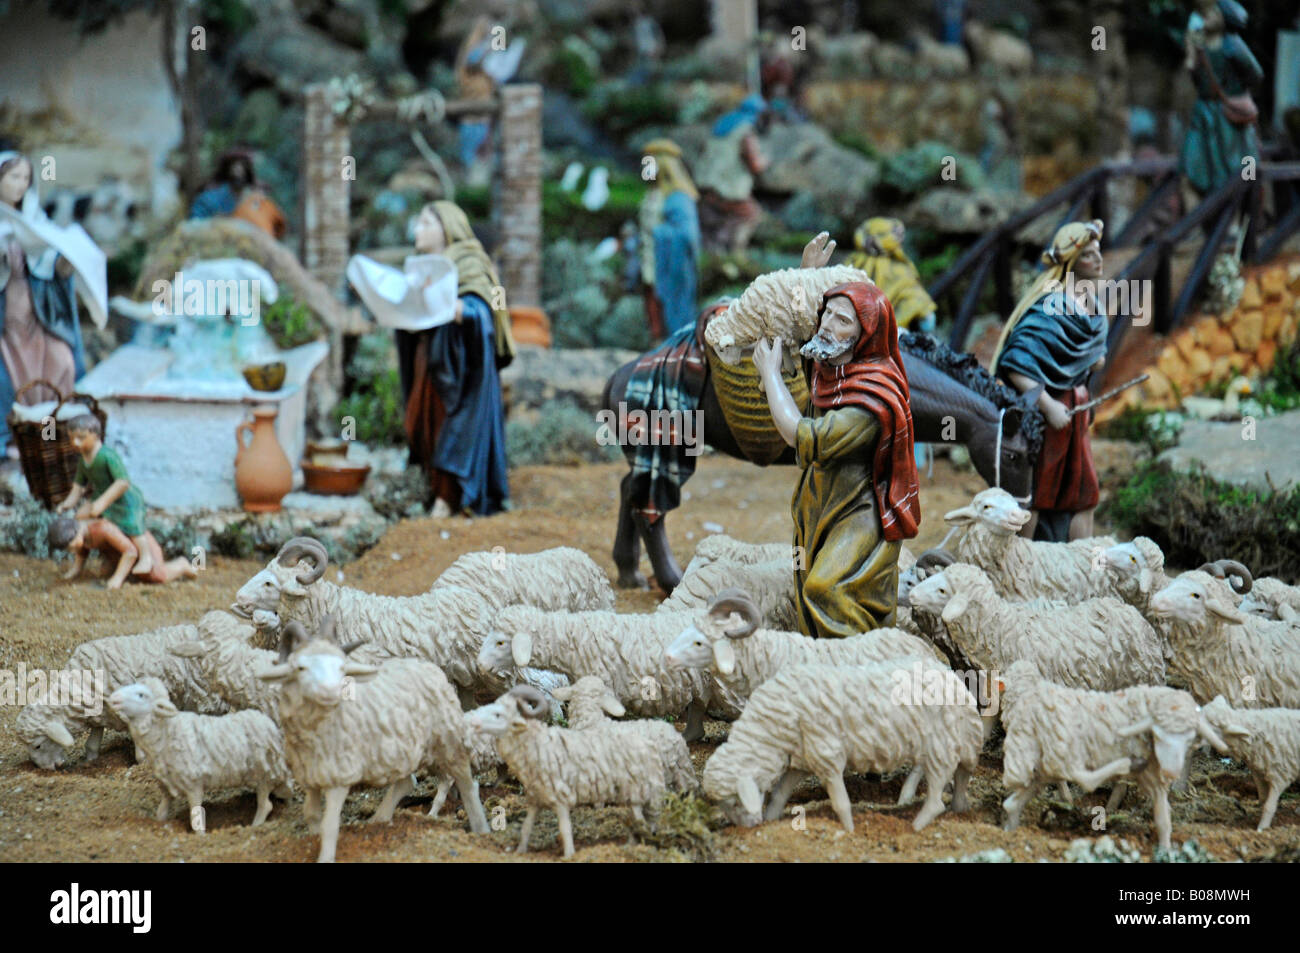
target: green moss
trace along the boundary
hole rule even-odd
[[[40,559],[48,558],[51,554],[48,543],[48,528],[55,515],[30,496],[16,500],[13,510],[0,522],[0,550],[16,552]]]
[[[663,799],[655,831],[641,832],[643,842],[662,849],[678,851],[690,860],[705,862],[713,860],[716,847],[715,830],[727,825],[725,819],[712,804],[691,794],[670,793]]]

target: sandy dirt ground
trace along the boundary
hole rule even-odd
[[[625,809],[578,808],[573,815],[578,861],[929,861],[1003,847],[1017,861],[1060,860],[1073,837],[1099,837],[1092,809],[1104,803],[1105,792],[1075,798],[1072,806],[1046,795],[1031,803],[1019,831],[1000,830],[1000,752],[988,747],[972,784],[972,812],[962,816],[945,814],[920,834],[910,828],[920,802],[894,807],[904,776],[850,775],[856,830],[843,833],[819,784],[806,781],[790,802],[801,814],[751,830],[704,823],[697,805],[641,842],[629,844],[630,820]],[[310,861],[319,848],[302,819],[301,797],[277,806],[265,826],[248,828],[256,803],[251,792],[212,792],[206,804],[208,834],[192,834],[181,814],[164,824],[152,820],[158,789],[146,767],[133,765],[128,735],[108,733],[100,760],[81,764],[79,746],[64,769],[46,773],[28,762],[13,730],[17,707],[0,705],[0,861]],[[372,551],[341,570],[346,584],[393,596],[419,593],[461,553],[500,546],[521,553],[564,544],[581,547],[614,576],[610,557],[621,463],[600,466],[518,468],[511,473],[515,510],[489,519],[410,520],[394,526]],[[60,583],[53,563],[0,553],[0,668],[59,668],[79,641],[197,619],[207,610],[229,606],[233,593],[262,564],[213,557],[197,581],[166,588],[131,587],[111,593],[95,582]],[[433,789],[426,784],[403,801],[391,826],[366,824],[383,792],[354,790],[345,807],[338,851],[339,861],[557,861],[558,831],[551,812],[542,811],[525,857],[507,853],[517,840],[525,807],[517,783],[487,774],[480,792],[489,815],[503,806],[506,828],[481,837],[469,835],[455,795],[439,819],[426,817]],[[1172,797],[1175,844],[1193,837],[1219,861],[1300,856],[1300,797],[1284,795],[1272,831],[1254,832],[1260,806],[1248,773],[1207,754],[1196,757],[1189,789]],[[670,539],[683,566],[711,522],[737,538],[759,542],[789,539],[792,468],[760,469],[711,454],[702,458],[681,508],[669,516]],[[943,538],[942,515],[983,487],[976,474],[956,471],[942,458],[923,485],[922,535],[910,544],[917,552]],[[1149,859],[1154,843],[1149,803],[1132,796],[1123,811],[1108,818],[1106,833],[1127,839]],[[619,593],[619,611],[650,611],[663,596],[655,590]],[[691,747],[698,768],[725,736],[727,725],[710,721],[705,739]],[[1103,473],[1124,465],[1124,454],[1101,447],[1097,456]]]

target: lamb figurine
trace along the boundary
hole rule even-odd
[[[470,712],[467,718],[473,726],[496,736],[499,752],[513,774],[523,783],[527,809],[517,853],[526,853],[537,811],[546,806],[556,813],[564,858],[573,857],[574,849],[570,812],[577,804],[602,804],[630,805],[635,819],[644,823],[647,810],[653,816],[666,791],[660,754],[648,739],[638,734],[608,732],[599,728],[576,731],[544,724],[550,704],[542,693],[530,686],[517,686],[495,702]]]
[[[699,791],[699,785],[687,746],[681,735],[671,724],[655,719],[642,719],[617,722],[610,719],[624,717],[626,710],[605,684],[596,676],[584,676],[571,685],[556,690],[555,697],[568,705],[568,727],[579,731],[598,728],[614,733],[636,734],[647,739],[659,753],[667,790],[691,794]]]
[[[669,667],[663,658],[664,649],[696,616],[692,613],[547,612],[530,606],[508,606],[495,619],[496,630],[484,641],[477,660],[482,669],[500,674],[528,665],[563,674],[574,680],[592,674],[602,679],[631,714],[640,717],[686,716],[685,741],[696,741],[703,735],[704,715],[711,708],[735,718],[743,702],[730,696],[721,685],[701,673]]]
[[[1231,756],[1247,763],[1253,773],[1262,809],[1257,830],[1262,831],[1270,827],[1281,795],[1300,775],[1300,710],[1287,708],[1233,709],[1220,694],[1203,708],[1203,714],[1221,736]]]
[[[1203,704],[1222,694],[1234,708],[1300,708],[1300,641],[1296,637],[1296,627],[1288,622],[1245,615],[1234,604],[1233,593],[1227,582],[1198,569],[1183,573],[1154,595],[1150,602],[1151,612],[1167,620],[1172,656],[1168,665],[1170,677],[1179,681]]]
[[[605,573],[586,553],[571,547],[556,547],[538,553],[518,554],[499,552],[475,552],[462,555],[434,581],[433,589],[451,586],[478,592],[494,612],[508,605],[527,604],[553,611],[576,611],[614,609],[615,593]]]
[[[1078,602],[1114,594],[1108,574],[1103,570],[1102,553],[1117,542],[1111,537],[1096,537],[1065,543],[1033,541],[1017,535],[1032,514],[1020,507],[1010,493],[998,488],[988,488],[977,494],[967,506],[948,512],[943,519],[951,525],[962,528],[961,534],[949,548],[957,561],[974,565],[988,573],[997,592],[1004,597],[1024,601],[1041,598]]]
[[[356,644],[339,645],[331,616],[327,616],[315,636],[310,638],[301,623],[292,622],[284,627],[279,659],[259,676],[282,687],[279,708],[287,761],[297,782],[306,790],[304,812],[314,829],[319,821],[321,840],[319,862],[334,862],[340,816],[349,789],[358,783],[389,788],[371,821],[389,823],[400,798],[413,789],[412,776],[420,770],[444,771],[453,777],[474,833],[486,833],[488,827],[471,769],[463,715],[450,681],[436,665],[420,659],[398,658],[377,667],[351,661],[346,654]]]
[[[162,799],[155,815],[160,822],[170,818],[173,798],[182,797],[188,799],[192,830],[205,834],[201,811],[205,790],[233,787],[254,788],[259,803],[251,826],[261,825],[271,811],[270,793],[287,799],[291,795],[289,770],[285,758],[283,738],[275,722],[260,712],[249,710],[214,717],[180,712],[170,700],[165,685],[158,678],[150,677],[118,689],[109,698],[109,707],[127,723],[136,745],[146,754],[147,764],[162,786]]]
[[[127,732],[127,725],[103,704],[104,696],[147,675],[161,679],[175,705],[182,710],[218,715],[230,709],[207,685],[196,662],[171,655],[170,647],[196,638],[199,629],[193,623],[163,627],[143,633],[97,639],[82,643],[72,652],[62,671],[69,673],[66,696],[55,702],[32,703],[24,707],[16,718],[15,729],[33,762],[43,769],[54,769],[66,762],[67,750],[75,745],[75,736],[89,727],[90,734],[85,747],[85,760],[90,763],[98,757],[105,729]],[[250,638],[254,630],[245,622],[222,613],[220,618],[204,616],[211,626],[228,628],[233,637]],[[97,680],[92,691],[84,682],[88,674]]]
[[[1163,685],[1165,678],[1164,654],[1160,637],[1137,609],[1111,596],[1079,603],[1047,605],[1012,602],[997,595],[987,574],[976,567],[957,562],[917,584],[910,594],[912,606],[939,616],[951,640],[976,669],[1005,672],[1017,660],[1028,659],[1046,677],[1064,686],[1104,691],[1142,684]]]
[[[843,779],[844,770],[884,772],[912,763],[923,767],[929,792],[912,825],[919,832],[945,809],[941,795],[948,781],[953,781],[952,810],[967,811],[966,785],[977,764],[983,741],[983,729],[976,702],[957,675],[936,660],[894,659],[863,666],[799,665],[782,669],[755,690],[742,716],[732,726],[728,740],[717,748],[704,767],[703,784],[706,795],[719,803],[732,822],[751,826],[779,818],[792,792],[805,773],[815,773],[828,792],[833,809],[847,832],[854,829],[851,805]],[[909,689],[918,665],[926,681],[948,704],[926,704]],[[772,797],[765,812],[762,798],[770,790]]]
[[[1168,788],[1181,777],[1189,748],[1201,736],[1222,752],[1225,745],[1187,692],[1162,686],[1136,686],[1108,693],[1064,687],[1041,676],[1031,661],[1019,660],[1005,672],[1001,711],[1006,734],[1003,759],[1003,783],[1011,792],[1004,802],[1006,831],[1017,828],[1024,808],[1044,784],[1073,781],[1089,793],[1110,779],[1135,775],[1140,788],[1154,799],[1154,822],[1161,848],[1170,848],[1171,829]]]
[[[1251,589],[1238,607],[1244,613],[1270,619],[1300,623],[1300,586],[1293,586],[1273,577],[1256,578]]]
[[[724,363],[735,366],[758,341],[779,336],[785,346],[795,352],[817,332],[817,315],[823,295],[831,288],[845,282],[873,283],[866,273],[849,266],[840,265],[816,268],[789,268],[761,275],[723,312],[712,319],[705,330],[705,341]]]
[[[498,769],[498,778],[502,775],[501,769],[504,764],[498,751],[495,737],[474,727],[469,720],[470,711],[462,715],[464,722],[465,739],[469,749],[471,771],[477,776],[492,768]],[[447,799],[455,779],[449,774],[442,774],[437,777],[435,793],[428,814],[429,818],[438,816]]]

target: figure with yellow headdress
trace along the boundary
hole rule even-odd
[[[414,225],[416,255],[446,259],[455,282],[454,299],[448,291],[446,319],[430,326],[407,324],[419,330],[406,330],[396,324],[399,371],[405,403],[405,429],[412,461],[427,470],[435,497],[433,516],[445,516],[457,512],[486,515],[505,509],[509,502],[503,403],[499,373],[514,357],[514,344],[502,288],[491,260],[474,234],[465,213],[451,201],[437,201],[424,206]],[[433,288],[426,288],[426,300],[436,301]]]
[[[930,333],[934,328],[936,304],[922,285],[918,271],[903,249],[905,226],[897,218],[873,217],[863,222],[854,232],[855,251],[849,255],[848,264],[863,270],[883,290],[893,306],[898,328]]]
[[[1104,274],[1100,244],[1103,222],[1073,222],[1059,229],[1041,259],[1046,266],[1017,305],[1003,329],[992,361],[991,372],[1023,393],[1039,391],[1037,402],[1049,425],[1036,468],[1031,507],[1035,514],[1021,533],[1040,540],[1063,541],[1092,536],[1092,514],[1099,499],[1099,484],[1090,446],[1091,411],[1073,412],[1089,400],[1087,380],[1105,361],[1109,319],[1098,303],[1093,285]]]
[[[693,323],[697,313],[696,301],[700,236],[696,205],[699,194],[683,161],[681,150],[671,139],[656,139],[645,147],[645,155],[653,160],[653,184],[642,203],[639,214],[639,248],[642,288],[651,334],[657,339]]]

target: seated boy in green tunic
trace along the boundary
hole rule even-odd
[[[74,418],[68,424],[71,443],[80,455],[72,490],[57,508],[56,512],[64,512],[80,505],[75,515],[79,519],[105,518],[122,530],[136,546],[138,556],[132,569],[132,575],[147,575],[153,570],[153,564],[143,524],[144,506],[142,495],[131,483],[118,453],[102,444],[102,428],[98,418],[88,413]],[[94,499],[81,503],[88,494],[93,494]]]

